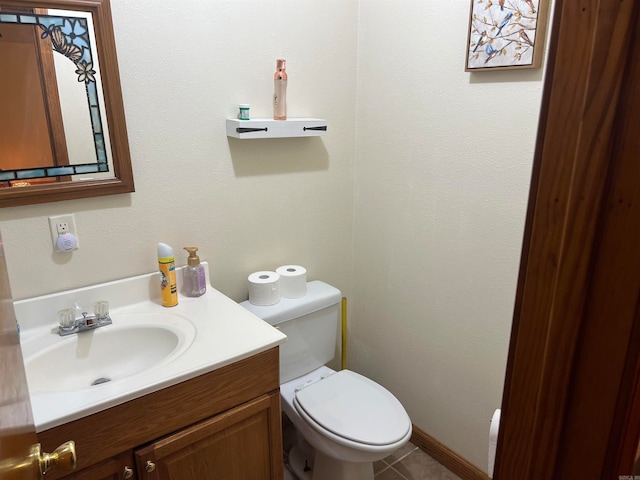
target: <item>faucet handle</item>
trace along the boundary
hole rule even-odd
[[[64,328],[69,328],[74,327],[75,323],[75,309],[71,308],[64,308],[57,312],[59,323],[60,326]]]
[[[109,314],[109,305],[108,301],[107,301],[101,300],[103,301],[97,301],[93,303],[93,311],[96,318],[106,318]]]

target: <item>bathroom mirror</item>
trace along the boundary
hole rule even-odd
[[[0,0],[0,62],[3,66],[0,87],[0,207],[38,203],[121,193],[133,192],[134,188],[109,0]]]

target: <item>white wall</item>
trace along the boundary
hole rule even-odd
[[[360,2],[354,226],[354,295],[352,299],[349,352],[350,367],[374,378],[395,392],[409,411],[413,423],[480,468],[486,470],[489,422],[495,408],[500,407],[542,85],[542,71],[464,73],[469,7],[469,2],[394,1],[364,0]]]
[[[157,269],[156,244],[159,240],[174,246],[178,266],[187,263],[183,246],[198,246],[201,259],[210,261],[212,282],[217,288],[237,300],[247,299],[246,278],[250,272],[290,263],[306,265],[312,277],[325,279],[348,291],[350,271],[352,219],[357,3],[335,0],[221,1],[191,0],[176,2],[111,0],[136,190],[134,194],[0,209],[0,228],[5,244],[14,299],[18,299],[153,271]],[[225,118],[236,116],[238,103],[250,103],[253,117],[271,116],[275,59],[287,58],[289,77],[289,115],[327,118],[331,133],[324,138],[242,141],[225,137]],[[81,248],[69,255],[52,252],[47,216],[74,212]]]
[[[469,3],[465,2],[354,0],[227,0],[139,1],[111,0],[136,188],[134,194],[0,209],[0,228],[5,244],[14,299],[20,299],[156,270],[156,242],[173,244],[179,266],[187,262],[182,246],[197,245],[202,259],[210,261],[213,286],[238,301],[246,299],[246,275],[290,262],[307,266],[310,276],[337,285],[350,298],[349,367],[375,378],[395,392],[407,408],[415,424],[482,469],[486,467],[488,420],[500,401],[541,89],[541,71],[469,74],[463,70]],[[249,141],[226,138],[224,119],[236,115],[238,103],[250,103],[252,117],[270,116],[275,58],[286,57],[289,75],[289,115],[328,118],[329,132],[323,138]],[[74,212],[82,248],[70,255],[52,253],[47,216]]]

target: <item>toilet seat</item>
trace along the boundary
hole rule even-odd
[[[394,395],[376,382],[349,370],[342,370],[295,392],[294,403],[296,409],[313,427],[342,444],[360,444],[373,447],[393,444],[399,442],[404,442],[411,431],[411,422],[405,410]]]

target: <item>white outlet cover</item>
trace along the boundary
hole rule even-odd
[[[75,250],[79,248],[79,243],[77,231],[73,214],[66,214],[68,215],[63,215],[48,217],[51,237],[54,252],[67,252]],[[65,250],[59,248],[59,236],[57,228],[58,223],[67,223],[69,232],[71,234],[75,237],[75,247]]]

